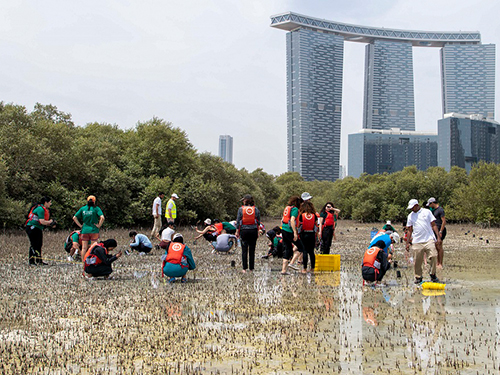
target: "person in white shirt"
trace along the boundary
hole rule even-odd
[[[419,284],[423,281],[422,272],[422,265],[425,253],[430,263],[430,276],[432,282],[440,282],[436,275],[437,252],[435,244],[441,242],[441,237],[433,215],[430,210],[420,207],[416,199],[410,199],[407,209],[412,211],[408,216],[407,220],[408,236],[409,241],[407,243],[406,248],[408,252],[411,242],[414,253],[415,263],[414,267],[415,279],[415,284]]]
[[[160,235],[156,235],[158,236],[156,237],[160,242],[158,246],[159,247],[167,250],[171,242],[173,236],[175,232],[174,227],[174,225],[171,221],[170,223],[166,223],[168,224],[160,230]]]
[[[151,234],[151,239],[152,239],[158,236],[159,231],[162,226],[162,217],[161,219],[162,211],[162,206],[161,201],[164,197],[165,194],[161,191],[156,198],[154,200],[152,210],[152,214],[154,218],[154,225]]]

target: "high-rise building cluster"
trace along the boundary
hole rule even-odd
[[[349,135],[348,156],[348,174],[356,177],[364,173],[374,174],[402,170],[405,166],[414,165],[423,170],[438,165],[449,169],[452,165],[466,166],[478,160],[497,162],[496,152],[500,149],[494,119],[495,71],[495,44],[482,44],[479,32],[430,32],[376,28],[346,24],[319,19],[288,12],[271,17],[271,26],[288,31],[286,38],[287,48],[287,97],[288,171],[298,171],[306,180],[337,180],[339,176],[344,42],[349,41],[366,43],[364,89],[363,128],[361,132]],[[443,109],[443,119],[439,121],[438,134],[415,132],[415,112],[413,78],[413,47],[428,47],[441,48],[441,66]],[[478,146],[476,138],[481,138],[482,146]]]

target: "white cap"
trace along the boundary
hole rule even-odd
[[[408,206],[407,209],[411,209],[416,205],[418,205],[418,200],[416,199],[412,199],[408,202]]]
[[[386,223],[387,225],[391,225],[391,221],[389,220],[387,220]]]
[[[390,235],[390,236],[394,241],[395,243],[399,243],[400,241],[400,237],[398,233],[395,232]]]
[[[211,225],[211,220],[212,219],[208,218],[204,221],[205,224],[210,225]]]
[[[437,200],[433,197],[432,197],[428,199],[426,206],[428,206],[432,203],[435,203],[436,201]]]
[[[305,201],[306,201],[312,198],[313,197],[309,194],[311,193],[305,192],[303,192],[301,196],[302,200]]]
[[[174,193],[170,196],[176,198],[177,199],[180,197],[175,193]]]
[[[174,239],[181,237],[179,238],[183,238],[183,235],[180,233],[176,233],[172,238],[172,240],[176,240]]]

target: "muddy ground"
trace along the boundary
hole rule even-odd
[[[341,272],[328,273],[280,275],[281,259],[259,259],[267,250],[265,237],[259,239],[254,274],[241,274],[241,249],[232,255],[212,254],[209,245],[202,240],[193,245],[194,231],[190,228],[181,228],[197,264],[197,269],[188,273],[188,283],[167,284],[160,276],[161,252],[153,249],[152,255],[131,254],[116,261],[113,281],[83,279],[81,264],[67,262],[63,244],[67,232],[45,232],[43,254],[50,266],[32,267],[27,266],[28,240],[23,232],[0,235],[1,298],[0,303],[0,373],[35,374],[169,374],[258,374],[496,374],[500,373],[500,272],[500,229],[484,229],[468,225],[449,225],[445,243],[445,266],[437,275],[447,284],[445,294],[429,295],[413,285],[413,271],[401,244],[396,254],[400,267],[389,271],[384,280],[388,286],[380,288],[363,287],[360,275],[360,262],[370,238],[371,225],[341,220],[332,252],[341,254]],[[127,230],[104,231],[103,238],[116,238],[120,248],[129,242]]]

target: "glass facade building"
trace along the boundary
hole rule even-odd
[[[420,170],[425,170],[431,167],[438,165],[438,156],[437,152],[438,146],[438,136],[435,134],[414,132],[410,131],[395,130],[364,130],[358,133],[348,135],[348,155],[349,161],[348,172],[349,176],[358,177],[363,173],[372,174],[391,173],[402,170],[404,167],[414,165]]]
[[[219,140],[219,156],[225,161],[231,163],[233,163],[233,137],[232,137],[228,135],[220,135]]]
[[[363,129],[385,129],[398,128],[411,131],[415,131],[414,99],[412,43],[408,42],[397,42],[381,40],[376,40],[365,46],[365,80],[363,122]]]
[[[500,163],[500,125],[497,121],[488,120],[478,115],[471,115],[451,114],[438,121],[438,165],[449,171],[453,165],[466,169],[468,173],[476,162],[483,161],[493,163]]]
[[[340,131],[343,71],[343,42],[348,41],[366,43],[363,120],[363,132],[349,136],[348,155],[349,160],[348,173],[352,176],[368,173],[394,172],[410,165],[423,169],[437,165],[437,135],[410,133],[415,130],[415,119],[413,61],[413,47],[428,47],[441,48],[441,70],[443,97],[443,115],[449,112],[478,113],[489,119],[494,118],[495,70],[495,45],[482,45],[479,32],[442,32],[403,30],[370,27],[341,23],[288,12],[271,17],[271,27],[287,30],[287,119],[288,171],[298,171],[306,180],[334,180],[339,177]]]
[[[491,44],[481,45],[482,44],[469,45],[447,44],[441,50],[442,97],[443,101],[443,114],[451,113],[453,112],[463,114],[480,114],[484,117],[490,119],[494,119],[495,94],[495,45]]]
[[[301,28],[286,34],[287,45],[287,138],[288,170],[299,172],[305,180],[336,180],[339,176],[340,149],[343,60],[343,37],[329,33],[321,32],[305,28]]]

